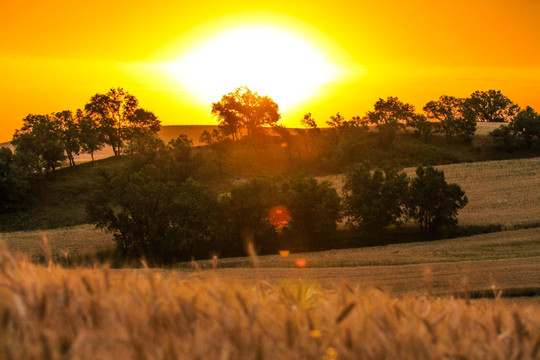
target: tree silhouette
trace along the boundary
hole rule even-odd
[[[121,87],[116,89],[112,89],[106,94],[97,94],[93,96],[88,104],[86,104],[85,109],[89,115],[96,118],[105,137],[106,143],[112,146],[115,156],[120,155],[124,144],[126,128],[129,128],[130,121],[138,107],[138,101],[136,97],[123,90]]]
[[[220,126],[226,134],[230,134],[234,140],[240,139],[242,135],[242,129],[245,129],[249,138],[262,127],[266,126],[270,126],[277,123],[281,117],[278,106],[269,96],[261,96],[246,87],[239,87],[233,92],[222,96],[221,100],[212,104],[212,108],[211,113],[218,118]]]
[[[345,211],[345,215],[349,218],[348,222],[358,228],[369,231],[379,231],[388,226],[394,224],[398,224],[402,222],[403,206],[407,190],[408,182],[406,174],[395,169],[386,169],[383,171],[377,168],[372,172],[368,167],[361,165],[357,165],[347,174],[343,188],[343,199]]]
[[[93,162],[94,160],[94,153],[102,149],[105,143],[105,137],[100,127],[97,117],[89,115],[85,111],[78,109],[75,115],[77,119],[79,130],[79,140],[81,147],[83,151],[90,154]]]
[[[517,137],[523,138],[527,148],[530,149],[534,141],[540,138],[540,115],[532,109],[529,105],[526,109],[519,112],[512,122],[512,127]]]
[[[426,167],[418,166],[416,170],[416,177],[411,180],[408,197],[406,202],[407,206],[408,215],[418,222],[422,233],[433,235],[437,229],[444,226],[450,229],[457,225],[457,214],[460,209],[466,206],[468,200],[463,190],[456,184],[447,184],[445,177],[444,172],[436,169],[430,166]]]
[[[466,101],[466,106],[471,110],[476,121],[485,122],[506,122],[511,120],[519,111],[519,107],[499,91],[493,90],[489,90],[487,91],[475,91]]]
[[[502,140],[502,141],[508,149],[512,149],[516,144],[516,140],[520,138],[523,140],[527,149],[531,149],[532,145],[540,138],[540,115],[534,111],[534,109],[528,106],[525,110],[520,111],[508,125],[503,125],[489,133],[493,138]]]
[[[36,159],[39,163],[34,166],[38,168],[43,168],[47,171],[54,171],[66,157],[64,153],[63,133],[60,121],[53,116],[47,115],[36,115],[30,114],[23,119],[23,124],[22,128],[16,131],[13,137],[12,143],[15,147],[17,153],[24,153],[28,154],[30,158]]]
[[[401,102],[397,97],[389,97],[385,100],[381,98],[374,104],[374,111],[369,111],[366,116],[370,123],[376,125],[377,129],[378,129],[381,142],[387,146],[391,147],[395,138],[396,133],[400,128],[404,128],[415,117],[415,109],[413,105]]]
[[[67,157],[69,162],[69,166],[74,166],[75,164],[74,156],[79,154],[81,149],[80,140],[80,131],[78,122],[78,118],[73,116],[72,112],[70,110],[66,110],[53,114],[54,118],[58,121],[61,128],[62,135],[62,139]]]
[[[470,140],[476,130],[476,121],[475,116],[465,104],[465,99],[457,98],[452,96],[442,95],[438,100],[428,102],[423,109],[429,119],[437,120],[439,131],[443,133],[449,143],[453,137],[460,136],[465,140]]]

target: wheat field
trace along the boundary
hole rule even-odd
[[[39,266],[15,259],[4,251],[0,255],[0,359],[318,359],[538,359],[540,355],[540,305],[536,303],[512,303],[502,299],[480,300],[455,299],[450,296],[408,295],[396,296],[382,290],[351,283],[344,283],[327,288],[310,281],[271,283],[261,280],[246,284],[231,284],[228,279],[220,276],[201,277],[176,271],[89,269],[66,270],[54,265]]]

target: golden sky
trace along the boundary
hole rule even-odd
[[[71,0],[17,1],[0,0],[0,142],[9,140],[28,113],[40,114],[82,107],[93,94],[115,87],[123,87],[139,99],[142,107],[152,111],[166,124],[215,124],[210,115],[210,102],[225,82],[214,85],[205,72],[215,78],[226,72],[230,82],[237,72],[241,82],[246,82],[246,76],[263,76],[256,83],[277,93],[266,93],[252,86],[254,91],[284,101],[283,120],[287,126],[296,126],[304,113],[311,112],[321,126],[330,115],[339,111],[347,117],[365,114],[379,97],[396,96],[419,107],[443,94],[465,97],[476,90],[498,89],[523,107],[529,105],[540,112],[540,0],[488,0],[420,1],[416,0],[350,1],[233,0],[229,1],[97,0],[80,2]],[[239,74],[246,65],[235,66],[235,55],[254,62],[259,58],[266,59],[245,74]],[[249,42],[243,51],[236,48],[231,52],[214,44],[234,44],[235,40]],[[279,43],[268,47],[267,55],[258,55],[272,40]],[[287,67],[265,70],[273,64]],[[200,68],[192,71],[193,64],[200,64]],[[276,82],[265,87],[264,81]]]

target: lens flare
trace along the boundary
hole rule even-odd
[[[269,211],[268,218],[269,222],[275,227],[278,228],[282,228],[288,225],[291,219],[291,217],[290,213],[286,207],[282,206],[276,206]]]
[[[288,250],[280,250],[279,253],[280,256],[283,257],[288,257],[290,253],[290,251]]]
[[[295,264],[299,267],[304,267],[308,264],[307,263],[306,259],[302,258],[298,258],[297,260],[296,258]]]

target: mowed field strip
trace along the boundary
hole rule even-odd
[[[500,224],[506,229],[511,229],[515,226],[540,223],[540,158],[478,162],[436,166],[436,168],[444,171],[448,183],[456,183],[461,186],[469,200],[468,205],[459,212],[459,225],[487,225]],[[332,175],[318,178],[331,182],[336,189],[340,192],[343,187],[344,175]],[[414,176],[415,168],[408,168],[404,171],[410,176]]]
[[[178,272],[180,277],[195,277],[203,279],[222,278],[241,284],[251,284],[259,280],[263,280],[278,283],[285,281],[308,280],[327,286],[341,282],[361,284],[367,286],[378,285],[391,292],[398,293],[413,291],[428,291],[439,292],[488,289],[493,287],[497,289],[540,288],[540,228],[527,229],[501,232],[444,240],[351,249],[332,250],[320,252],[291,254],[287,257],[276,255],[258,256],[256,260],[248,258],[236,258],[218,259],[217,268],[213,270],[211,261],[199,261],[195,267],[203,270],[194,270],[190,263],[180,264],[181,271],[174,270],[155,270],[169,272]],[[4,240],[11,251],[16,253],[24,250],[17,245],[21,234],[13,233],[19,235],[12,237],[5,233]],[[51,251],[58,251],[59,242],[69,230],[64,230],[62,236],[50,236]],[[94,239],[105,248],[110,247],[112,242],[106,239],[107,234],[102,234]],[[36,249],[41,246],[41,234],[35,233],[33,245]],[[71,230],[78,231],[81,236],[90,229],[86,226]],[[297,268],[296,259],[305,259],[305,268]],[[30,248],[26,241],[26,248]]]

